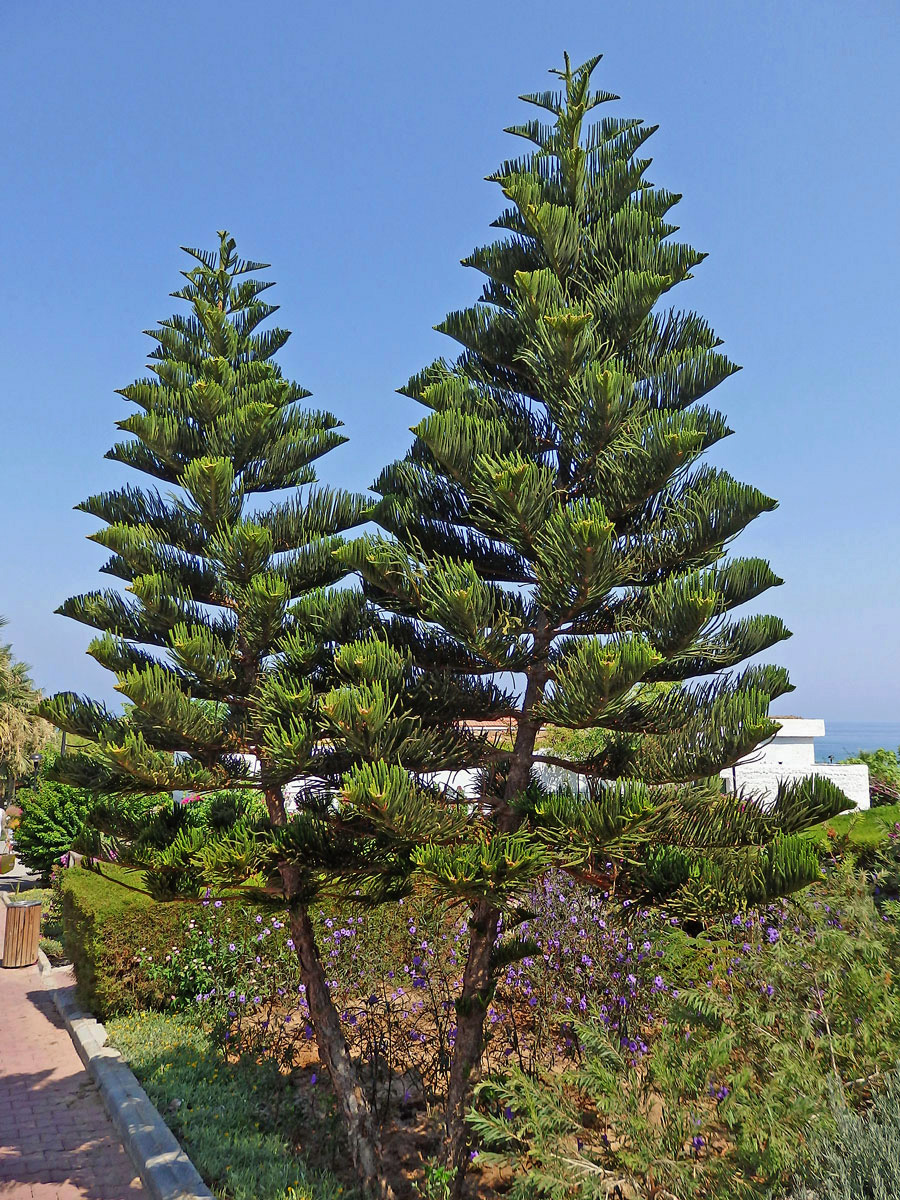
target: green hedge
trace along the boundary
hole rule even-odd
[[[99,1018],[163,1006],[165,998],[158,983],[150,979],[139,961],[142,950],[153,957],[164,956],[179,939],[187,914],[187,906],[179,903],[157,903],[146,894],[115,882],[115,878],[126,880],[134,887],[141,876],[103,866],[105,877],[82,867],[65,870],[62,882],[64,941],[66,952],[75,969],[79,1002]]]

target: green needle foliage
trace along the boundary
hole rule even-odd
[[[43,703],[43,714],[60,727],[93,743],[97,751],[70,753],[56,764],[59,776],[103,794],[180,789],[199,792],[231,788],[261,790],[278,809],[287,784],[304,774],[316,740],[308,718],[314,694],[331,685],[331,649],[345,629],[358,630],[360,603],[354,593],[326,591],[347,572],[334,556],[342,532],[365,519],[364,498],[315,486],[314,461],[344,441],[335,416],[299,407],[309,393],[283,376],[273,357],[290,336],[283,328],[258,329],[276,309],[261,296],[272,284],[247,276],[267,265],[238,259],[234,240],[222,232],[218,252],[187,250],[197,263],[174,296],[190,304],[190,315],[176,314],[148,334],[158,343],[150,356],[152,376],[120,390],[138,411],[117,425],[132,437],[115,444],[106,457],[139,470],[170,489],[127,487],[93,496],[78,507],[105,523],[91,538],[112,553],[102,570],[126,585],[71,598],[58,611],[100,631],[88,652],[115,675],[127,708],[121,717],[96,702],[64,692]],[[291,751],[268,738],[273,711],[294,716]],[[260,503],[267,493],[286,490],[288,499]]]
[[[648,182],[643,147],[655,128],[619,116],[588,121],[595,108],[616,97],[589,88],[597,57],[574,70],[566,57],[559,90],[523,97],[541,115],[508,131],[533,147],[491,175],[508,203],[494,224],[501,236],[464,260],[486,277],[478,304],[448,316],[438,328],[463,347],[457,359],[432,363],[402,390],[426,409],[409,452],[379,477],[377,519],[389,535],[357,540],[340,552],[387,615],[390,636],[445,701],[463,678],[498,684],[488,716],[513,720],[512,745],[482,748],[482,794],[460,836],[426,841],[412,855],[419,872],[443,900],[471,906],[471,941],[461,997],[448,1111],[448,1158],[457,1167],[465,1161],[464,1103],[482,1048],[482,1023],[496,981],[498,924],[541,873],[556,865],[626,896],[696,917],[719,908],[763,901],[806,885],[819,872],[815,854],[798,833],[847,806],[844,796],[822,779],[784,788],[769,810],[723,794],[717,774],[776,731],[768,705],[791,687],[782,668],[740,665],[789,635],[781,621],[771,616],[734,617],[733,611],[780,582],[764,560],[725,557],[732,539],[776,502],[702,459],[731,430],[705,398],[737,369],[704,319],[670,304],[668,295],[705,257],[676,240],[669,214],[679,197]],[[571,761],[541,746],[543,729],[601,731],[588,761]],[[590,781],[586,798],[539,781],[542,766],[577,771]]]

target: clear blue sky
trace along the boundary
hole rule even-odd
[[[8,0],[3,6],[0,376],[0,506],[5,534],[0,609],[12,622],[5,633],[48,691],[69,686],[109,698],[109,677],[83,654],[89,631],[51,612],[69,594],[101,585],[102,550],[83,540],[93,521],[71,507],[88,494],[119,484],[127,473],[102,459],[128,406],[113,391],[142,373],[149,342],[140,332],[173,310],[183,244],[212,246],[217,228],[229,227],[246,255],[272,262],[281,321],[295,332],[281,363],[345,421],[352,441],[323,463],[329,481],[360,488],[407,445],[415,407],[393,392],[412,372],[453,346],[430,329],[447,310],[472,301],[480,284],[458,260],[486,237],[500,194],[482,179],[515,144],[500,131],[523,115],[517,94],[543,87],[565,48],[579,61],[602,50],[598,83],[623,96],[619,111],[655,122],[653,181],[685,194],[677,213],[685,236],[711,255],[677,297],[708,317],[744,370],[715,394],[737,434],[717,450],[716,461],[780,499],[780,510],[758,521],[736,544],[742,552],[766,554],[788,583],[767,598],[796,634],[769,656],[788,665],[798,690],[779,709],[834,718],[900,719],[898,338],[900,31],[895,0],[781,0],[478,2],[212,2]]]

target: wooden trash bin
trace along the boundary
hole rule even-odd
[[[4,895],[2,900],[6,908],[2,968],[13,968],[33,965],[37,961],[40,936],[41,912],[41,901],[36,899],[10,899]]]

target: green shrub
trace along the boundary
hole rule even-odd
[[[62,902],[65,950],[74,965],[79,999],[84,1006],[100,1018],[147,1008],[161,1008],[167,1000],[160,981],[153,978],[145,963],[148,958],[164,957],[181,938],[189,906],[176,903],[158,903],[132,885],[136,876],[109,866],[103,866],[104,875],[79,867],[66,870],[62,880]]]
[[[13,838],[17,856],[25,865],[47,879],[54,865],[71,847],[84,831],[89,815],[96,801],[90,792],[41,778],[35,786],[19,790],[18,797],[22,810],[22,818]]]
[[[880,748],[873,751],[860,751],[859,755],[841,760],[845,763],[862,763],[868,766],[870,782],[870,802],[872,807],[894,804],[900,801],[900,750],[896,751],[885,748]]]
[[[60,858],[71,849],[95,856],[102,854],[103,840],[95,818],[109,807],[109,802],[102,802],[89,790],[60,783],[49,777],[58,756],[47,754],[40,775],[32,786],[20,789],[17,795],[21,805],[21,814],[14,836],[14,848],[21,861],[47,879]],[[151,795],[136,795],[116,799],[115,806],[119,821],[140,819],[149,811],[172,806],[172,800],[167,792]],[[228,812],[235,804],[229,793],[222,793],[222,799],[215,795],[205,799],[203,813]]]

